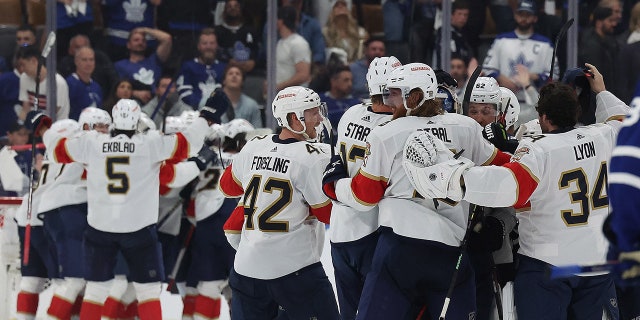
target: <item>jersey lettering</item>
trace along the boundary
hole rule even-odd
[[[107,142],[104,142],[103,145],[102,152],[105,153],[123,152],[128,153],[134,153],[135,151],[135,143],[131,142],[111,141]]]
[[[266,170],[273,171],[281,173],[287,173],[289,167],[290,161],[289,159],[284,159],[276,157],[268,157],[254,156],[252,161],[251,170]]]
[[[596,155],[595,145],[593,141],[589,141],[591,142],[584,143],[580,145],[574,146],[573,147],[576,161],[583,160],[588,158],[595,157]]]
[[[350,138],[361,141],[365,141],[367,137],[371,130],[370,128],[360,125],[353,123],[349,123],[347,126],[346,132],[345,132],[344,136]]]
[[[451,143],[451,141],[448,136],[448,134],[446,128],[438,127],[431,127],[433,128],[429,128],[419,129],[420,130],[429,132],[432,134],[436,137],[444,142],[448,142]]]

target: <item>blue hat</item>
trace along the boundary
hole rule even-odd
[[[534,0],[520,0],[519,3],[517,10],[518,11],[525,11],[529,12],[533,14],[536,14],[537,12],[536,4]]]

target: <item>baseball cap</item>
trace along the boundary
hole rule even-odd
[[[535,0],[520,0],[519,3],[517,10],[518,11],[525,11],[535,14],[537,11]]]

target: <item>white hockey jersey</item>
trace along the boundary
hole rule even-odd
[[[232,165],[225,170],[220,183],[221,190],[228,196],[238,197],[244,194],[244,224],[242,228],[240,244],[236,254],[234,266],[235,271],[245,276],[260,279],[273,279],[283,276],[320,261],[322,235],[318,234],[318,220],[327,222],[331,209],[331,202],[323,192],[321,183],[324,169],[330,160],[330,153],[328,144],[306,142],[292,139],[280,140],[277,135],[268,135],[254,138],[245,145],[241,152],[236,155]]]
[[[371,130],[380,124],[390,121],[392,117],[392,113],[374,113],[369,105],[362,104],[352,106],[343,114],[337,127],[337,141],[336,145],[347,168],[350,177],[354,177],[358,172],[365,156],[366,148],[366,140]],[[333,243],[354,241],[362,238],[378,230],[378,207],[376,206],[364,212],[358,211],[340,202],[334,202],[331,214],[331,222],[330,239]]]
[[[85,170],[82,164],[78,163],[61,164],[49,161],[43,164],[42,174],[47,178],[46,183],[51,184],[43,194],[39,204],[37,212],[42,213],[56,209],[65,206],[79,204],[87,202],[86,178],[84,175]]]
[[[613,120],[578,128],[562,133],[531,135],[523,138],[510,163],[502,167],[472,168],[463,174],[466,188],[464,200],[486,206],[514,206],[519,212],[519,253],[555,265],[604,263],[606,258],[607,242],[601,230],[603,222],[609,212],[607,192],[607,163],[611,156],[618,130],[622,125],[620,121]],[[603,122],[616,110],[619,116],[625,114],[628,108],[610,93],[604,92],[598,95],[597,121]],[[602,112],[606,104],[609,112]]]
[[[418,239],[437,241],[452,246],[458,246],[464,234],[467,214],[463,207],[454,203],[425,199],[416,192],[406,175],[402,166],[403,150],[405,142],[409,135],[416,130],[425,130],[444,141],[447,147],[455,151],[466,150],[462,153],[479,165],[492,163],[496,161],[508,162],[508,156],[500,152],[482,137],[480,125],[471,118],[456,114],[445,114],[427,118],[410,116],[397,119],[377,127],[369,134],[365,158],[359,173],[353,179],[340,179],[336,186],[336,194],[339,201],[360,210],[367,210],[378,203],[379,208],[379,223],[384,226],[391,227],[396,234]]]
[[[83,133],[77,137],[60,139],[53,130],[48,130],[43,137],[47,150],[53,154],[52,160],[63,163],[79,162],[85,164],[87,172],[88,212],[88,224],[99,231],[118,233],[127,233],[136,231],[158,222],[159,194],[159,175],[161,163],[165,160],[172,159],[178,161],[187,157],[190,148],[199,149],[208,130],[207,121],[198,117],[184,133],[164,136],[154,130],[144,134],[135,134],[130,138],[123,134],[114,137],[93,131]]]
[[[224,194],[219,190],[219,181],[225,167],[230,165],[235,154],[222,152],[216,161],[208,166],[205,170],[199,173],[198,180],[195,190],[195,212],[196,220],[200,221],[216,213],[221,208],[225,198]]]

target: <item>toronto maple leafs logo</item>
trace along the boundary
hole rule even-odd
[[[147,3],[142,3],[142,0],[131,0],[128,2],[123,2],[123,8],[125,12],[125,19],[130,22],[138,23],[144,21],[144,13],[147,7]]]
[[[522,65],[529,69],[533,66],[533,61],[531,61],[527,60],[524,54],[520,53],[514,60],[509,60],[510,76],[512,76],[516,75],[516,68],[514,68],[518,65]]]
[[[146,85],[152,85],[154,81],[154,71],[143,67],[139,69],[137,73],[133,74],[133,79],[138,81]]]

